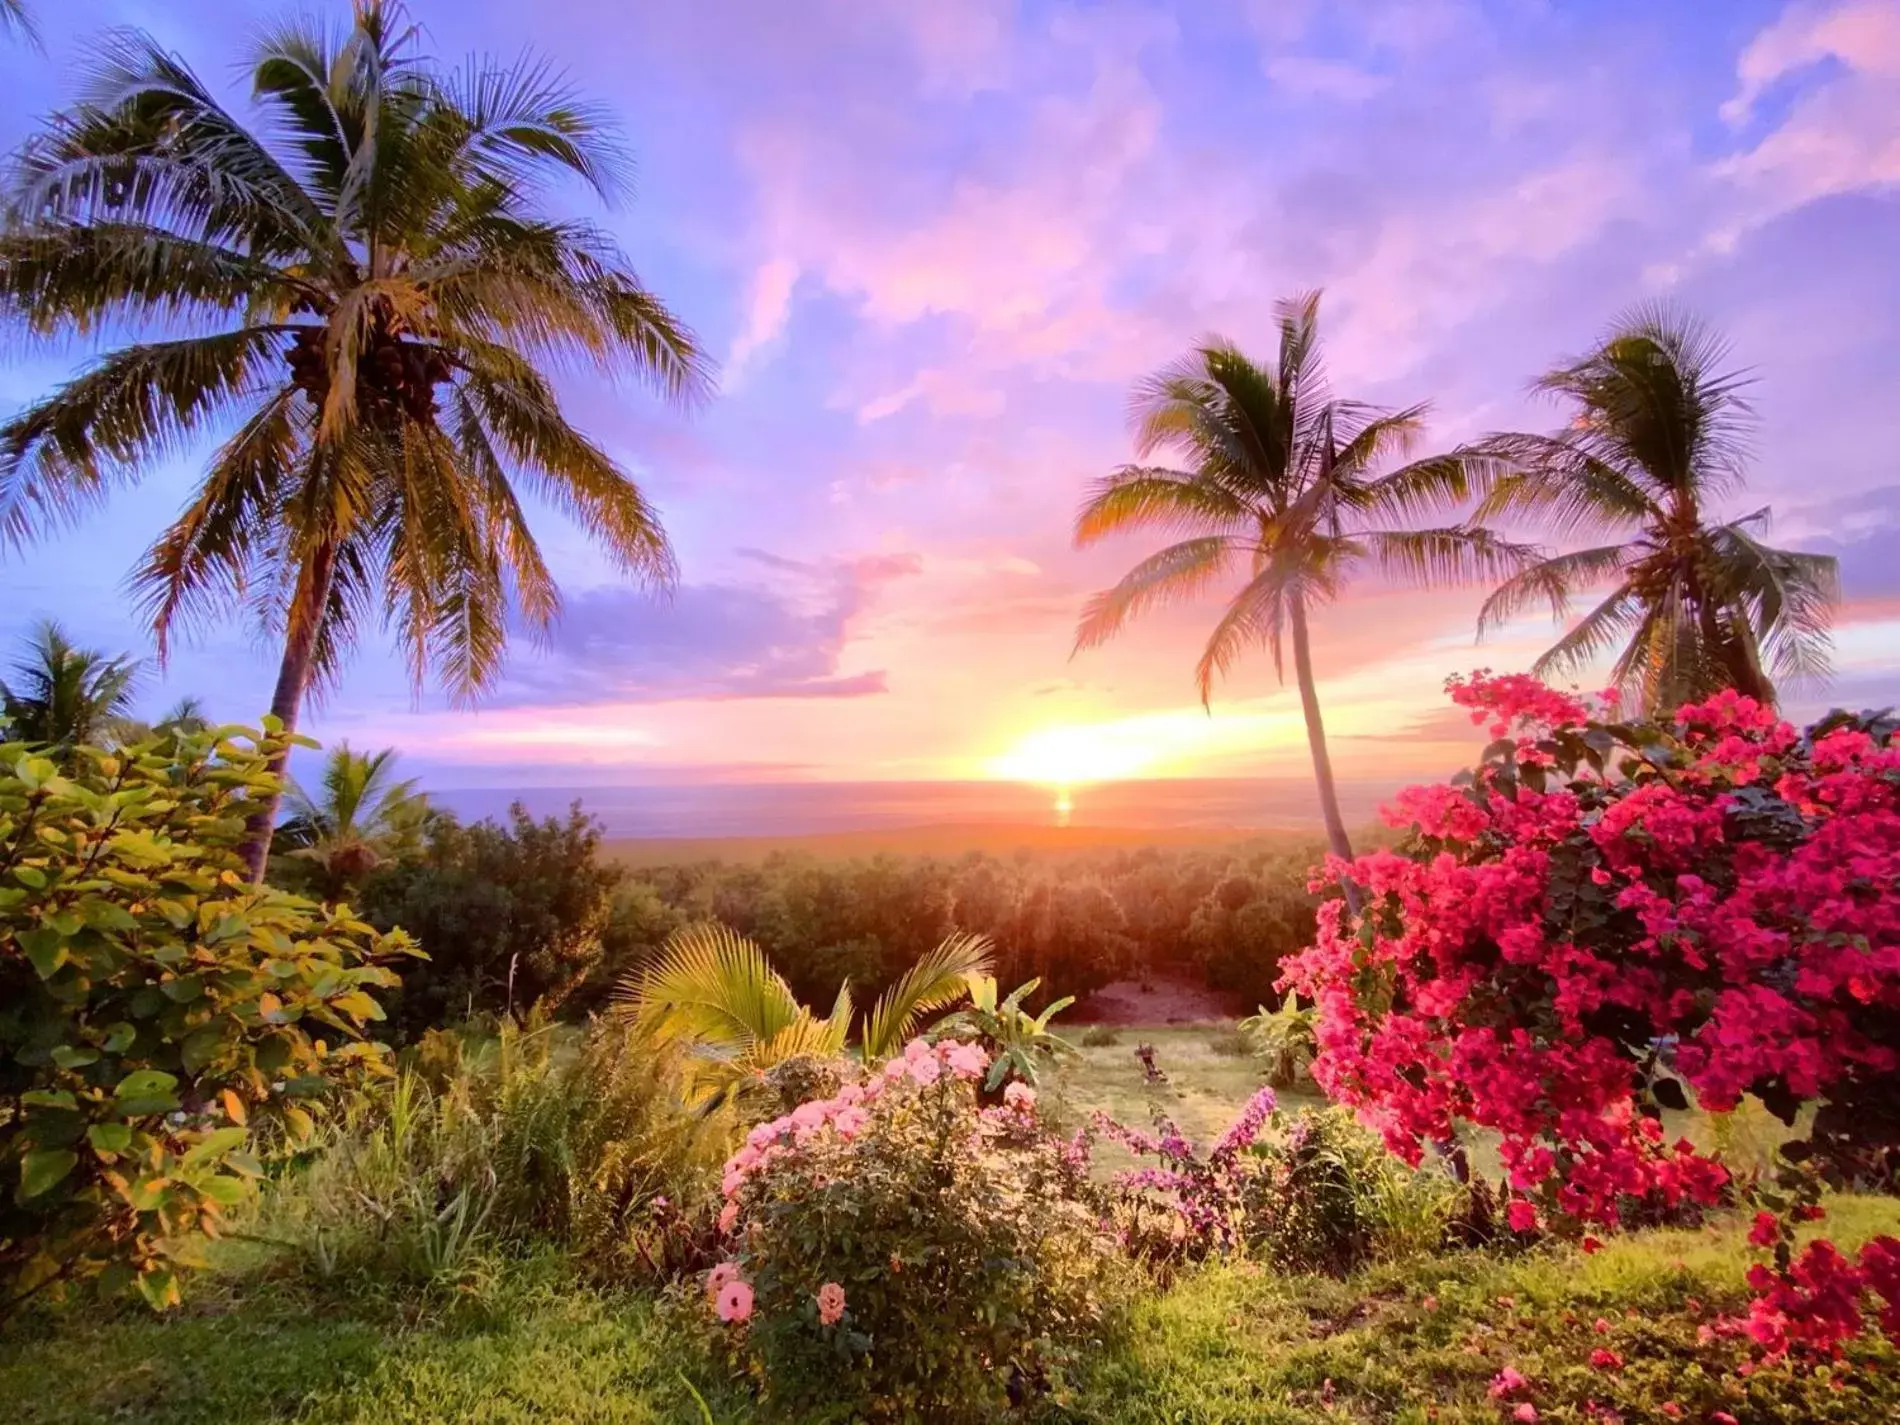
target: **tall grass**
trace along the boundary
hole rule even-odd
[[[492,1036],[432,1035],[384,1091],[358,1098],[333,1119],[320,1142],[284,1170],[263,1196],[255,1235],[292,1246],[316,1275],[467,1290],[480,1288],[495,1257],[550,1246],[568,1249],[591,1271],[608,1276],[635,1265],[647,1228],[678,1211],[672,1204],[703,1201],[733,1134],[729,1118],[684,1107],[677,1056],[610,1026],[577,1032],[546,1024],[507,1025]]]

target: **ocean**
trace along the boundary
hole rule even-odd
[[[1315,830],[1321,825],[1312,781],[1302,778],[1144,779],[1079,787],[1065,792],[1028,784],[990,781],[709,783],[444,790],[433,798],[466,819],[501,815],[517,800],[536,816],[560,814],[576,799],[616,838],[774,837],[954,825],[1063,826],[1128,829]],[[1349,825],[1368,823],[1395,788],[1388,782],[1343,782],[1338,786],[1342,811]]]

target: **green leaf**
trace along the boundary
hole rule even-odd
[[[116,1095],[121,1098],[158,1096],[171,1094],[179,1082],[175,1076],[158,1070],[142,1069],[128,1074],[120,1081],[115,1090]]]
[[[77,1154],[69,1149],[43,1149],[26,1153],[21,1161],[21,1177],[15,1196],[16,1202],[23,1203],[45,1193],[64,1179],[78,1162]]]
[[[80,904],[79,910],[86,924],[97,930],[127,932],[139,929],[139,921],[118,903],[98,898],[88,898]]]
[[[181,1061],[187,1072],[195,1074],[215,1060],[226,1044],[227,1028],[221,1017],[210,1025],[200,1028],[185,1038],[181,1046]]]
[[[202,1137],[184,1156],[181,1163],[187,1168],[202,1166],[243,1145],[248,1140],[248,1129],[233,1126],[215,1130]]]
[[[198,1189],[204,1196],[225,1207],[238,1206],[247,1196],[247,1184],[237,1177],[218,1176],[198,1184]]]
[[[121,1021],[115,1023],[109,1028],[103,1045],[105,1052],[116,1055],[122,1053],[131,1046],[136,1037],[136,1030],[131,1024]]]
[[[65,1069],[77,1069],[96,1063],[100,1057],[99,1051],[90,1047],[77,1047],[65,1044],[58,1044],[51,1051],[51,1057],[58,1066]]]
[[[141,1274],[138,1280],[138,1287],[141,1294],[154,1311],[166,1309],[177,1304],[181,1298],[175,1273],[169,1267],[154,1267]]]
[[[12,872],[14,879],[24,886],[34,890],[43,890],[47,884],[46,874],[38,868],[28,865],[15,866]]]
[[[31,1090],[21,1095],[22,1105],[67,1110],[77,1110],[77,1103],[73,1094],[67,1091]]]
[[[132,1131],[127,1124],[107,1122],[93,1125],[87,1131],[87,1136],[93,1147],[101,1152],[122,1153],[131,1145]]]
[[[204,991],[204,983],[200,977],[194,975],[170,979],[162,982],[160,988],[167,998],[176,1003],[186,1003],[200,997]]]
[[[42,980],[50,979],[69,958],[64,936],[49,927],[17,932],[14,938],[25,953]]]

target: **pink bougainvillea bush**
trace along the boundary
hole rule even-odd
[[[1011,1084],[1002,1105],[980,1108],[976,1091],[990,1061],[975,1043],[917,1041],[879,1070],[756,1128],[725,1167],[721,1221],[731,1253],[704,1282],[705,1306],[758,1386],[768,1414],[798,1420],[993,1420],[1060,1387],[1082,1352],[1101,1336],[1125,1274],[1084,1161],[1043,1127],[1033,1089]]]
[[[1900,1145],[1900,754],[1893,719],[1837,714],[1802,732],[1750,700],[1727,692],[1660,722],[1629,722],[1526,677],[1477,675],[1450,683],[1451,696],[1495,736],[1479,767],[1451,784],[1407,788],[1387,814],[1411,833],[1401,848],[1328,868],[1358,888],[1360,913],[1336,898],[1322,908],[1317,943],[1287,963],[1284,986],[1317,1001],[1315,1079],[1412,1163],[1468,1123],[1496,1132],[1509,1179],[1511,1227],[1581,1232],[1688,1204],[1715,1204],[1733,1189],[1725,1166],[1665,1130],[1661,1110],[1696,1102],[1719,1112],[1751,1093],[1790,1125],[1803,1105],[1818,1104],[1811,1128],[1763,1196],[1771,1211],[1755,1240],[1776,1257],[1758,1268],[1751,1331],[1771,1355],[1795,1347],[1823,1355],[1861,1324],[1864,1304],[1900,1327],[1896,1243],[1881,1238],[1851,1261],[1819,1243],[1793,1258],[1792,1221],[1811,1215],[1818,1183],[1892,1178]]]

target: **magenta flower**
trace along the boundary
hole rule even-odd
[[[1524,1388],[1528,1385],[1527,1379],[1513,1367],[1505,1366],[1494,1376],[1489,1388],[1490,1395],[1494,1398],[1501,1398]]]

